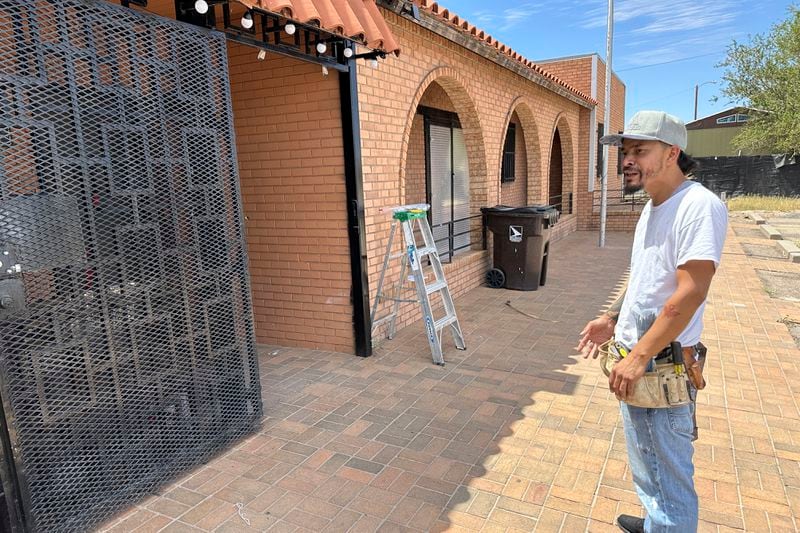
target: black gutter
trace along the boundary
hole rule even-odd
[[[369,291],[364,203],[362,157],[360,142],[360,121],[358,108],[356,60],[352,59],[348,61],[349,71],[339,73],[340,97],[342,119],[343,148],[345,168],[345,177],[352,287],[351,292],[356,355],[363,357],[372,356],[372,346],[369,299]]]

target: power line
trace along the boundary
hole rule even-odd
[[[692,56],[687,57],[668,61],[643,65],[621,69],[617,69],[616,72],[621,72],[640,69],[645,68],[667,64],[689,60],[704,57],[716,55],[724,51],[719,51],[717,52],[709,53]]]

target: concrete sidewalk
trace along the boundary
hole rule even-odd
[[[617,513],[637,514],[640,510],[631,484],[617,403],[595,361],[580,360],[573,349],[583,324],[598,314],[618,287],[628,263],[631,234],[609,234],[607,248],[597,249],[597,233],[575,233],[552,245],[548,284],[535,293],[479,288],[455,301],[469,347],[465,353],[455,350],[446,336],[445,368],[433,366],[420,324],[411,325],[380,347],[373,358],[277,347],[265,351],[260,362],[265,412],[262,431],[107,524],[107,531],[585,531],[618,531],[612,524]],[[701,393],[698,419],[701,430],[696,453],[696,478],[701,504],[701,531],[795,531],[800,502],[800,451],[798,350],[781,319],[787,303],[776,304],[761,287],[752,258],[745,255],[733,230],[707,305],[705,342],[709,347],[708,388]]]

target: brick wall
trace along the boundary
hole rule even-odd
[[[230,48],[231,80],[259,342],[306,346],[352,352],[353,336],[338,88],[335,74],[323,79],[317,66],[268,54],[267,61],[257,62],[254,49],[232,44]],[[588,161],[586,155],[589,115],[587,109],[478,55],[392,13],[381,10],[404,51],[399,57],[389,56],[375,70],[358,61],[359,102],[370,290],[373,297],[388,235],[390,216],[384,208],[424,200],[424,136],[418,104],[457,112],[465,134],[470,170],[471,211],[479,215],[479,207],[501,203],[545,203],[548,197],[550,152],[554,133],[558,127],[563,149],[563,191],[575,193],[575,202],[588,201],[577,193],[587,188]],[[456,296],[482,283],[491,255],[481,248],[480,221],[474,222],[473,250],[458,256],[445,268],[451,288]],[[518,124],[518,179],[512,184],[500,185],[501,154],[507,124],[512,120]],[[552,234],[554,240],[578,228],[578,215],[564,215]],[[416,305],[405,305],[399,322],[401,326],[419,318]],[[172,0],[151,0],[149,8],[171,10]]]
[[[539,64],[542,68],[586,94],[591,96],[591,78],[592,56],[588,55],[579,57],[552,61],[544,61]],[[603,86],[598,84],[598,88]]]
[[[425,139],[424,134],[424,120],[422,115],[418,113],[414,115],[409,140],[410,147],[406,165],[406,183],[405,196],[401,203],[405,204],[426,203]],[[427,88],[420,101],[419,105],[451,112],[455,112],[455,108],[443,88],[434,82]]]
[[[429,85],[422,96],[418,105],[425,106],[451,112],[456,112],[456,109],[445,90],[438,84],[434,82]]]
[[[420,142],[421,120],[415,115],[418,104],[444,109],[448,100],[458,114],[465,134],[468,153],[473,214],[479,214],[479,208],[513,198],[515,203],[540,203],[547,199],[549,159],[553,135],[557,126],[562,140],[564,159],[564,191],[577,191],[582,177],[585,190],[587,169],[579,169],[579,132],[587,127],[589,114],[581,115],[580,106],[484,58],[392,13],[381,10],[403,50],[400,57],[387,57],[375,70],[359,62],[359,89],[370,289],[374,296],[388,235],[390,216],[382,209],[416,198],[408,191],[418,191],[420,180]],[[476,221],[473,250],[457,257],[444,268],[451,288],[456,296],[482,283],[490,261],[489,253],[480,249],[479,222]],[[507,124],[516,113],[526,158],[520,163],[525,167],[527,198],[522,202],[521,183],[514,183],[509,196],[500,184],[501,154]],[[400,321],[402,325],[418,319],[419,313],[414,305],[404,307]],[[567,218],[562,226],[567,230],[575,230],[576,224]],[[446,100],[440,97],[440,88],[447,96]]]
[[[605,129],[610,133],[615,133],[624,130],[625,111],[624,107],[625,103],[625,85],[615,76],[612,77],[611,108],[611,127]],[[608,171],[609,181],[608,186],[609,190],[618,191],[622,189],[622,180],[621,175],[617,173],[618,163],[619,149],[612,146],[609,149],[609,164]],[[605,64],[602,60],[598,60],[598,103],[597,119],[600,124],[604,121],[605,105]],[[596,185],[596,189],[600,188],[599,176]]]
[[[257,341],[261,343],[308,347],[352,353],[354,348],[349,250],[346,226],[347,222],[339,87],[336,72],[324,78],[318,65],[271,54],[263,61],[257,61],[255,48],[229,42],[229,71],[245,223]],[[148,10],[171,18],[175,17],[174,0],[149,0]]]
[[[528,205],[527,198],[528,194],[527,175],[528,162],[523,129],[518,116],[514,111],[510,122],[515,124],[516,131],[515,136],[515,180],[510,182],[501,182],[501,198],[500,203],[504,205],[515,206],[521,206]]]
[[[542,63],[542,67],[581,90],[591,95],[592,55]],[[594,178],[594,193],[589,193],[585,190],[578,191],[577,207],[578,219],[577,228],[583,230],[599,228],[599,202],[601,186],[600,176],[594,172],[596,160],[591,162]],[[611,127],[607,128],[607,132],[616,132],[624,129],[625,113],[625,84],[615,75],[612,79],[612,92]],[[596,120],[598,124],[603,123],[605,108],[605,62],[597,56],[596,65],[596,83],[595,98],[598,103],[596,110]],[[622,176],[617,173],[619,150],[615,147],[609,147],[609,173],[608,188],[611,197],[618,195],[623,185]],[[631,223],[628,219],[633,217],[638,220],[638,215],[620,214],[615,216],[614,226],[622,231],[635,226],[635,220]],[[589,138],[587,130],[585,139],[581,140],[580,146],[588,146]],[[612,223],[607,217],[607,228]],[[589,164],[587,156],[584,164]]]
[[[398,203],[405,204],[426,203],[426,171],[425,150],[424,119],[421,114],[415,114],[411,130],[409,141],[409,146],[413,147],[409,152],[409,156],[407,160],[406,171],[407,186],[404,199]]]
[[[543,68],[587,94],[592,94],[591,88],[592,68],[592,55],[546,62],[540,64]],[[609,132],[616,132],[624,129],[625,111],[625,85],[615,74],[612,78],[612,100],[611,127],[606,129]],[[595,93],[594,97],[598,103],[596,110],[596,119],[598,124],[602,124],[604,120],[605,106],[605,63],[598,55],[596,63],[597,75]],[[617,167],[618,149],[611,147],[609,151],[609,188],[613,190],[621,189],[622,181],[616,171]],[[596,177],[596,188],[599,189],[599,177]]]
[[[640,215],[640,208],[635,211],[616,211],[608,210],[606,220],[606,231],[621,231],[632,232],[635,228]],[[600,217],[599,213],[593,213],[590,219],[589,224],[585,229],[592,230],[600,229]]]
[[[338,78],[335,74],[323,77],[319,66],[271,54],[263,61],[257,61],[254,48],[231,43],[229,53],[233,106],[249,255],[257,338],[259,342],[349,352],[353,351],[353,334],[349,248],[348,243],[343,148]]]

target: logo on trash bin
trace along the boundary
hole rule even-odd
[[[509,225],[509,240],[516,243],[521,242],[523,233],[523,227],[521,226]]]

